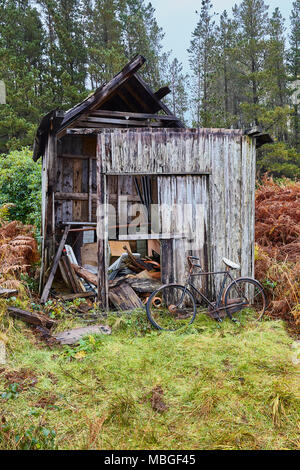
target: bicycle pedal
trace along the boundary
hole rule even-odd
[[[220,323],[224,322],[223,321],[223,319],[221,318],[216,318],[216,321]]]

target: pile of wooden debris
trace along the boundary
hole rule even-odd
[[[110,242],[110,251],[112,264],[108,268],[109,289],[108,296],[112,309],[127,311],[143,307],[152,292],[161,286],[160,253],[160,246],[157,241],[157,251],[152,250],[152,255],[142,257],[140,253],[133,253],[129,242]],[[41,299],[42,305],[46,302],[50,293],[57,270],[68,289],[68,293],[54,292],[56,296],[64,300],[71,300],[78,298],[96,297],[98,285],[97,248],[97,243],[83,245],[81,252],[81,266],[78,262],[71,246],[65,243],[70,229],[68,225],[65,230],[53,262],[52,267],[43,291]]]

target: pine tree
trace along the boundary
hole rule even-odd
[[[260,120],[265,129],[272,133],[276,138],[287,141],[288,137],[288,123],[291,110],[288,106],[288,98],[289,92],[287,84],[286,63],[286,56],[284,32],[284,21],[278,8],[276,8],[272,15],[269,24],[269,37],[266,43],[266,50],[264,66],[264,71],[265,83],[263,84],[264,96],[263,103],[266,105],[261,107]]]
[[[190,48],[188,49],[191,71],[192,71],[191,84],[191,94],[194,125],[208,127],[212,124],[211,105],[214,100],[212,82],[212,78],[215,71],[216,43],[216,34],[214,17],[214,13],[211,13],[212,5],[210,0],[202,0],[202,4],[197,25],[193,33]]]
[[[283,106],[287,104],[287,94],[288,96],[285,56],[286,58],[284,31],[285,31],[283,19],[278,7],[276,8],[270,21],[269,34],[269,39],[267,45],[267,53],[265,66],[268,73],[268,84],[270,89],[269,96],[269,102],[274,106]]]
[[[168,65],[166,77],[167,82],[171,89],[171,93],[168,98],[168,103],[173,114],[180,118],[185,123],[185,114],[188,109],[188,99],[187,84],[189,79],[188,75],[183,73],[183,65],[179,62],[177,58],[174,58],[170,64]]]
[[[81,0],[40,0],[39,2],[42,7],[47,28],[48,57],[50,68],[50,77],[53,84],[52,88],[53,92],[53,104],[59,103],[61,107],[68,107],[77,103],[86,93],[85,80],[86,82],[86,64],[87,60],[84,39],[83,18]]]
[[[290,46],[289,57],[289,68],[288,68],[291,81],[291,88],[293,93],[292,102],[294,110],[294,113],[292,121],[293,131],[293,143],[300,152],[300,0],[295,0],[292,5],[292,12],[290,17],[291,23]]]
[[[126,61],[125,51],[122,42],[122,26],[119,18],[120,14],[120,0],[84,0],[84,17],[85,39],[87,50],[87,68],[91,88],[94,89],[106,82],[120,70]]]
[[[120,17],[122,32],[123,43],[126,57],[130,59],[137,54],[141,54],[146,57],[147,61],[141,73],[145,80],[154,88],[159,88],[162,84],[162,70],[164,66],[163,62],[164,58],[162,51],[162,42],[164,35],[162,28],[159,27],[155,17],[155,11],[150,2],[146,6],[144,0],[120,0]]]
[[[264,97],[264,62],[266,50],[266,37],[269,25],[268,20],[268,9],[263,0],[243,0],[240,5],[233,8],[233,13],[236,21],[239,26],[238,44],[237,44],[235,57],[239,67],[240,79],[244,85],[244,95],[247,101],[242,105],[243,117],[241,124],[244,126],[255,125],[259,125],[259,115],[260,105]]]
[[[237,32],[238,26],[235,20],[229,18],[228,14],[225,10],[220,16],[220,21],[216,31],[217,37],[217,48],[216,75],[215,84],[216,88],[215,93],[218,98],[218,119],[215,112],[215,117],[219,126],[224,127],[229,127],[237,123],[237,119],[238,107],[242,94],[241,86],[237,79],[238,71],[234,58],[234,52],[237,42]]]
[[[45,45],[43,37],[42,25],[40,20],[38,11],[32,7],[31,2],[27,0],[22,0],[17,2],[10,0],[0,0],[0,79],[5,81],[7,93],[7,105],[0,105],[0,151],[4,151],[6,147],[13,148],[32,142],[34,127],[44,109],[44,55]]]

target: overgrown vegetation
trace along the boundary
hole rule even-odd
[[[299,449],[299,385],[296,366],[293,362],[292,340],[287,334],[281,321],[265,321],[260,324],[242,318],[238,326],[226,320],[221,326],[207,317],[200,315],[193,326],[180,334],[160,333],[151,329],[142,310],[129,315],[109,316],[101,321],[112,325],[112,336],[89,336],[77,347],[47,348],[21,323],[4,318],[0,328],[5,332],[9,363],[0,373],[1,406],[0,421],[0,449],[40,448],[45,449],[243,449]],[[84,323],[65,315],[59,329]]]
[[[300,246],[300,205],[299,196],[300,184],[286,179],[276,182],[271,179],[265,178],[256,190],[256,217],[255,232],[256,238],[255,275],[264,285],[269,296],[270,304],[268,310],[269,315],[286,320],[296,333],[300,333],[300,287],[299,268]]]
[[[32,158],[32,153],[29,148],[25,148],[20,151],[16,150],[9,153],[0,155],[0,207],[6,205],[6,212],[2,212],[2,219],[19,220],[24,223],[34,225],[38,228],[40,227],[41,213],[41,163],[35,163]]]

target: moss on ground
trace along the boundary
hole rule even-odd
[[[88,337],[77,346],[72,348],[54,346],[50,348],[36,338],[28,327],[21,322],[4,317],[1,325],[7,340],[8,363],[0,374],[0,449],[28,448],[91,449],[295,449],[300,447],[299,434],[299,370],[293,362],[292,338],[288,336],[282,322],[266,320],[259,324],[244,316],[238,325],[226,320],[221,325],[200,314],[194,324],[183,332],[161,333],[150,328],[143,311],[137,311],[131,315],[109,316],[100,322],[112,325],[112,335]],[[87,323],[62,316],[59,328],[81,326]]]

